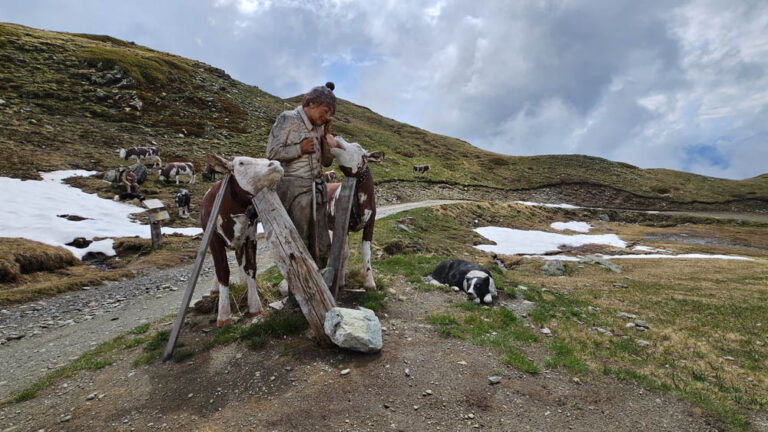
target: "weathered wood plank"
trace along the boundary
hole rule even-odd
[[[191,275],[188,280],[188,285],[185,293],[178,313],[162,358],[166,361],[171,358],[183,323],[185,315],[193,294],[208,247],[214,231],[213,227],[217,219],[223,198],[229,182],[231,174],[226,174],[222,179],[220,188],[213,205],[211,215],[205,229],[203,238],[198,251]]]
[[[143,201],[143,205],[148,209],[152,210],[153,209],[157,209],[164,208],[164,205],[161,200],[157,199],[147,199]]]
[[[326,312],[335,306],[335,301],[322,278],[318,268],[300,237],[275,191],[271,189],[264,189],[255,196],[253,200],[260,220],[264,227],[265,235],[271,246],[274,257],[278,267],[288,282],[289,288],[295,297],[303,313],[307,319],[317,341],[325,345],[330,345],[331,341],[325,333],[323,328]]]
[[[335,204],[333,237],[329,261],[329,266],[333,268],[334,277],[330,288],[333,293],[335,298],[338,297],[338,285],[343,267],[341,260],[343,259],[343,251],[348,240],[349,222],[351,206],[353,201],[352,197],[355,189],[356,179],[351,177],[345,177],[340,186],[341,190]]]

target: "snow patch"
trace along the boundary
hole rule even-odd
[[[536,206],[556,208],[573,209],[583,208],[568,204],[556,204],[540,203],[524,201],[514,201],[514,203],[530,206]]]
[[[115,255],[110,237],[133,237],[150,238],[150,230],[148,225],[143,225],[130,220],[130,215],[145,211],[143,208],[121,202],[101,198],[94,194],[89,194],[61,182],[66,178],[93,175],[97,171],[71,170],[64,170],[45,173],[41,173],[42,181],[28,180],[0,177],[0,200],[3,204],[3,212],[0,212],[0,237],[24,238],[68,249],[79,259],[89,252],[100,252],[110,256]],[[168,234],[199,235],[203,230],[199,228],[172,228],[164,227],[161,232]],[[104,239],[90,244],[87,248],[81,249],[65,245],[78,237],[83,237],[89,240],[99,237]],[[86,220],[74,221],[56,216],[62,214],[81,216]]]
[[[475,247],[483,251],[509,255],[518,254],[540,254],[552,251],[557,251],[560,246],[578,247],[587,244],[601,244],[618,247],[626,247],[626,243],[614,234],[592,235],[570,235],[540,231],[531,231],[489,226],[477,228],[474,231],[498,244],[495,245],[479,245]]]
[[[555,222],[550,225],[550,227],[559,231],[568,230],[572,231],[585,233],[589,232],[592,227],[588,222],[582,222],[571,221],[569,222]]]

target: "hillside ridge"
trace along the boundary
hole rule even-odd
[[[0,73],[0,110],[4,133],[0,135],[0,157],[6,162],[0,166],[1,176],[36,179],[39,171],[75,168],[102,171],[124,162],[116,158],[118,148],[143,145],[159,145],[164,161],[190,160],[201,169],[205,153],[215,152],[229,157],[238,154],[263,156],[269,131],[278,113],[296,106],[301,96],[283,99],[231,78],[225,71],[206,64],[107,36],[45,31],[14,24],[0,24],[0,60],[6,65]],[[508,190],[525,190],[578,183],[601,185],[642,197],[682,203],[726,203],[741,200],[768,202],[768,174],[742,180],[720,179],[665,169],[641,169],[630,164],[584,155],[512,156],[485,151],[459,139],[433,133],[377,114],[367,107],[339,99],[334,131],[370,150],[383,150],[387,156],[385,162],[371,167],[378,183],[424,182]],[[413,179],[412,165],[429,164],[431,168],[426,177]]]

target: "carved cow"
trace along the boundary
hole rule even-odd
[[[347,143],[342,137],[335,137],[340,148],[330,149],[345,176],[357,178],[352,203],[348,228],[349,232],[355,232],[363,230],[361,250],[364,269],[364,289],[376,289],[371,263],[371,243],[373,236],[376,211],[374,184],[373,177],[368,166],[368,162],[381,162],[384,158],[384,152],[368,152],[357,143]],[[329,227],[333,229],[335,221],[335,203],[341,192],[341,183],[331,183],[326,185],[328,195],[327,214]],[[344,287],[344,269],[349,253],[349,247],[347,242],[341,259],[342,267],[338,283],[339,287]]]
[[[229,294],[229,282],[230,272],[226,252],[228,248],[234,250],[241,273],[247,287],[248,303],[248,312],[252,315],[262,314],[263,310],[258,294],[256,281],[257,267],[257,216],[251,200],[262,189],[274,186],[284,173],[279,162],[266,159],[243,157],[236,157],[231,161],[210,154],[206,161],[219,172],[232,174],[225,191],[217,220],[214,225],[215,230],[210,243],[210,251],[213,258],[216,276],[211,294],[219,293],[217,320],[218,328],[231,323],[231,312]],[[204,230],[210,219],[214,202],[221,186],[221,181],[217,181],[206,193],[201,204],[201,222]]]
[[[179,176],[184,175],[189,176],[189,184],[195,183],[195,178],[194,165],[189,162],[173,162],[166,164],[164,168],[158,171],[159,180],[164,181],[169,180],[173,177],[175,177],[177,186],[179,183]]]

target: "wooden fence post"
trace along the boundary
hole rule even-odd
[[[222,179],[220,188],[213,205],[211,214],[202,239],[191,274],[188,280],[188,285],[185,293],[178,313],[162,358],[164,362],[171,358],[183,323],[185,315],[193,294],[208,247],[214,231],[213,227],[217,220],[223,197],[228,185],[231,174],[225,174]]]
[[[333,237],[330,255],[328,263],[333,270],[333,278],[329,287],[333,293],[334,297],[338,297],[338,284],[343,270],[342,253],[348,241],[349,221],[351,205],[357,179],[353,177],[345,177],[340,186],[341,190],[335,204]]]
[[[322,278],[318,268],[308,251],[275,191],[271,189],[263,189],[253,199],[260,220],[264,227],[265,235],[271,246],[274,258],[279,269],[287,280],[289,288],[295,297],[313,332],[315,337],[320,344],[327,345],[331,344],[330,338],[324,333],[325,312],[336,306],[335,301]]]
[[[160,221],[169,219],[170,217],[163,203],[157,199],[149,199],[143,201],[143,205],[149,210],[147,212],[149,217],[152,246],[151,247],[152,251],[160,247],[162,237]]]

